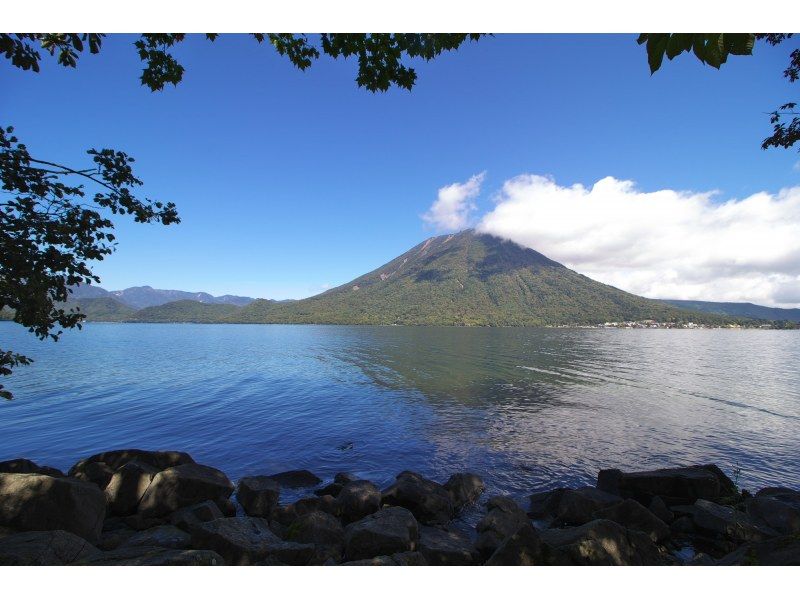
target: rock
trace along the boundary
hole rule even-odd
[[[475,565],[479,559],[478,552],[472,546],[469,538],[455,530],[448,530],[425,526],[419,526],[419,532],[418,551],[422,554],[429,565]]]
[[[215,502],[211,500],[209,500],[189,506],[180,509],[171,514],[168,519],[169,523],[184,531],[189,531],[194,526],[209,521],[223,517],[223,514]]]
[[[334,475],[334,483],[339,484],[342,486],[346,485],[347,483],[355,481],[359,479],[356,475],[346,472],[340,472]]]
[[[594,518],[611,520],[630,530],[635,530],[646,534],[654,543],[661,543],[670,536],[670,527],[649,510],[633,499],[628,499],[616,504],[594,512]]]
[[[267,476],[279,483],[281,487],[293,489],[298,488],[316,486],[323,481],[312,473],[307,470],[293,470]]]
[[[73,476],[85,471],[88,465],[95,463],[104,463],[114,472],[128,462],[135,460],[152,466],[160,471],[168,468],[195,462],[187,453],[172,451],[148,451],[136,449],[125,449],[105,452],[93,455],[76,463],[69,471],[68,475]]]
[[[106,552],[100,552],[76,563],[81,564],[101,566],[199,566],[226,565],[224,559],[218,554],[212,551],[204,550],[179,550],[150,546],[125,546]]]
[[[800,565],[800,538],[795,534],[777,537],[764,541],[747,543],[718,561],[719,565],[796,566]]]
[[[270,561],[282,565],[303,565],[320,564],[319,558],[326,558],[323,556],[319,556],[316,547],[312,544],[306,544],[282,541],[271,546],[269,555],[265,561]]]
[[[422,554],[418,552],[404,552],[391,555],[386,555],[378,556],[373,558],[346,562],[342,565],[353,566],[424,566],[428,564]]]
[[[712,500],[737,494],[736,486],[715,464],[639,472],[624,473],[619,470],[601,470],[598,475],[597,488],[626,498],[633,498],[646,505],[656,496],[661,496],[667,505],[690,504],[699,498]]]
[[[331,496],[327,495],[319,497],[306,497],[288,505],[279,506],[273,510],[271,520],[287,527],[291,525],[297,518],[307,513],[315,511],[320,511],[335,515],[337,514],[337,505],[336,500]]]
[[[552,564],[565,565],[655,565],[662,564],[664,560],[659,550],[646,534],[626,529],[613,521],[599,519],[575,528],[550,529],[540,532],[540,537],[552,550],[548,559]]]
[[[94,462],[88,464],[79,471],[75,473],[73,477],[82,481],[95,484],[102,490],[106,487],[112,478],[114,471],[111,467],[104,463],[100,462]]]
[[[321,488],[314,490],[314,494],[318,496],[331,495],[329,496],[337,497],[343,487],[343,485],[333,482]]]
[[[674,520],[674,513],[669,509],[664,501],[658,496],[654,496],[650,502],[648,507],[651,512],[661,519],[664,523],[669,524]]]
[[[35,473],[57,477],[62,477],[65,475],[59,469],[46,466],[40,466],[28,459],[19,458],[12,460],[0,462],[0,473]]]
[[[140,531],[163,525],[168,522],[165,518],[155,517],[147,517],[137,513],[136,514],[123,517],[123,520],[129,528]]]
[[[760,526],[753,522],[747,514],[730,507],[721,505],[699,498],[694,504],[693,523],[696,528],[706,533],[717,534],[735,542],[757,541],[778,535],[774,530]]]
[[[529,522],[519,528],[511,535],[506,538],[486,562],[486,566],[519,566],[542,565],[546,564],[548,549],[543,543],[539,534]]]
[[[382,503],[386,505],[403,507],[411,511],[418,521],[425,524],[437,524],[446,523],[454,516],[454,507],[449,493],[443,486],[420,475],[409,471],[404,471],[397,476],[395,483],[383,492]]]
[[[467,505],[474,503],[485,490],[485,485],[482,479],[475,474],[469,473],[458,473],[452,475],[444,485],[444,488],[449,492],[452,503],[457,511]]]
[[[129,515],[135,513],[140,501],[158,470],[150,465],[134,460],[124,464],[113,474],[105,488],[105,493],[109,512],[116,515]]]
[[[382,496],[381,492],[375,485],[368,481],[364,480],[357,480],[349,482],[343,486],[336,499],[337,511],[341,516],[345,523],[351,523],[377,511],[380,507]]]
[[[237,516],[237,509],[236,504],[231,499],[227,498],[220,498],[213,502],[215,502],[220,510],[224,517],[233,517]]]
[[[207,500],[217,501],[228,498],[233,490],[233,485],[224,473],[212,467],[192,463],[168,468],[156,474],[139,503],[138,512],[143,517],[158,517],[166,515],[181,508]]]
[[[696,530],[691,516],[683,516],[675,519],[670,525],[671,533],[675,535],[692,535]]]
[[[489,558],[505,540],[516,532],[519,528],[530,524],[529,518],[523,509],[511,498],[499,496],[490,499],[487,503],[488,513],[476,525],[478,536],[476,543],[476,548],[484,559]]]
[[[280,493],[280,484],[269,476],[249,476],[241,479],[238,484],[236,496],[239,503],[247,515],[257,517],[269,518],[273,510],[278,506]]]
[[[137,531],[126,526],[123,528],[102,531],[100,538],[95,545],[98,548],[105,551],[113,550],[123,545],[132,537],[138,533]]]
[[[191,538],[189,534],[172,525],[163,525],[139,532],[130,537],[123,546],[155,546],[173,549],[186,549],[190,547],[190,542]]]
[[[106,510],[105,494],[96,486],[70,477],[55,477],[38,474],[25,474],[3,473],[0,477],[0,526],[6,526],[22,531],[66,530],[91,542],[98,541],[101,532]]]
[[[305,544],[342,546],[344,539],[344,529],[338,519],[327,513],[320,511],[312,511],[297,518],[287,529],[284,536],[284,540]]]
[[[196,548],[211,550],[221,555],[229,565],[245,565],[254,564],[267,558],[276,550],[283,547],[284,542],[271,531],[266,520],[259,518],[245,517],[215,519],[192,528],[191,533],[191,545]]]
[[[35,565],[55,566],[66,565],[85,559],[100,552],[85,539],[63,530],[53,530],[51,531],[33,531],[13,534],[0,538],[0,565],[28,566]]]
[[[583,487],[577,489],[561,488],[551,491],[545,495],[538,493],[531,496],[531,515],[537,518],[545,518],[552,519],[556,525],[581,525],[594,519],[594,512],[621,502],[621,497],[590,487]]]
[[[684,565],[691,566],[712,566],[717,564],[716,560],[709,555],[702,552],[698,552]]]
[[[412,551],[416,549],[419,533],[418,525],[412,513],[407,509],[400,507],[388,507],[347,526],[345,530],[345,552],[347,560],[361,560],[394,553]]]
[[[748,515],[758,524],[771,528],[781,534],[790,534],[800,532],[800,492],[786,488],[767,488],[758,492],[756,496],[749,500],[746,507]]]

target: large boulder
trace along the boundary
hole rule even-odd
[[[71,477],[75,477],[76,479],[94,484],[101,489],[105,489],[114,475],[114,469],[108,465],[102,462],[93,462],[87,464],[78,471],[74,473]]]
[[[539,534],[529,522],[519,528],[502,542],[486,562],[486,566],[526,566],[547,564],[548,554],[548,548],[542,541]]]
[[[102,529],[106,511],[106,501],[103,492],[94,485],[70,477],[55,477],[37,474],[10,474],[0,474],[0,525],[23,531],[65,530],[93,542],[98,540]]]
[[[707,534],[715,534],[737,543],[764,540],[778,535],[775,530],[756,524],[747,514],[732,507],[720,505],[716,503],[699,498],[694,504],[692,515],[695,528]]]
[[[405,470],[396,477],[396,482],[384,491],[382,495],[382,503],[386,505],[403,507],[411,511],[418,521],[425,524],[439,524],[446,523],[454,516],[454,506],[449,493],[443,486],[416,473]]]
[[[800,566],[800,539],[796,534],[792,534],[758,542],[747,543],[718,561],[718,565],[740,565],[783,566]]]
[[[255,564],[277,554],[287,555],[287,550],[293,557],[297,557],[301,544],[283,541],[271,531],[266,520],[252,517],[214,519],[191,529],[191,545],[195,548],[211,550],[221,555],[229,565],[248,565]],[[310,556],[310,550],[305,556]]]
[[[527,513],[510,497],[498,496],[490,499],[487,503],[487,513],[476,525],[478,536],[475,547],[484,558],[491,556],[503,542],[520,528],[530,523]]]
[[[662,469],[650,471],[625,473],[616,469],[601,470],[598,475],[597,487],[601,490],[627,498],[634,498],[646,506],[656,496],[660,496],[668,505],[691,504],[698,498],[712,500],[736,495],[737,491],[735,484],[714,464]]]
[[[97,553],[74,563],[78,565],[117,566],[201,566],[226,565],[224,559],[218,554],[212,551],[204,550],[181,550],[152,546],[124,546],[111,551]]]
[[[135,449],[124,449],[99,453],[78,461],[69,471],[68,475],[73,476],[85,471],[88,465],[94,463],[102,463],[108,466],[114,472],[127,463],[134,460],[150,465],[160,471],[168,468],[195,462],[190,455],[184,452],[170,451],[150,451]]]
[[[595,519],[594,515],[595,511],[617,504],[622,500],[619,496],[605,492],[596,488],[587,486],[576,489],[560,488],[548,492],[536,493],[530,497],[531,503],[530,515],[535,518],[547,519],[556,525],[581,525]]]
[[[292,525],[298,518],[308,513],[315,511],[321,511],[335,516],[338,512],[338,508],[336,499],[329,495],[324,495],[319,497],[315,496],[302,498],[290,504],[278,506],[272,511],[270,521],[275,522],[285,527]]]
[[[135,513],[141,500],[154,477],[159,471],[151,465],[134,460],[126,463],[116,470],[105,487],[105,492],[109,513],[116,515],[129,515]]]
[[[472,546],[469,537],[455,530],[446,529],[424,526],[419,526],[419,532],[418,551],[422,554],[429,565],[475,565],[479,560],[479,555],[476,549]]]
[[[545,530],[539,533],[541,538],[551,550],[549,559],[552,564],[565,565],[662,565],[665,560],[658,548],[646,534],[626,529],[613,521],[598,519],[578,527]]]
[[[211,500],[207,501],[179,509],[170,515],[169,522],[180,529],[186,531],[190,531],[193,527],[212,520],[222,518],[223,514],[215,502]]]
[[[30,460],[22,458],[0,462],[0,473],[36,473],[44,475],[49,475],[55,477],[60,477],[64,475],[61,471],[55,468],[47,466],[41,466]]]
[[[477,501],[478,497],[485,491],[485,485],[482,479],[478,475],[471,473],[459,473],[451,475],[443,487],[449,492],[451,500],[455,509],[458,510]]]
[[[403,552],[416,551],[419,534],[419,528],[416,520],[410,511],[401,507],[388,507],[349,525],[345,529],[345,553],[347,560],[355,560],[368,559],[379,556]]]
[[[292,470],[267,476],[278,482],[281,487],[290,489],[316,486],[323,481],[314,474],[307,470]]]
[[[299,517],[290,525],[286,531],[284,539],[289,541],[306,544],[342,546],[344,539],[344,529],[338,519],[327,513],[320,511],[312,511]]]
[[[154,546],[173,549],[186,549],[190,548],[191,542],[190,534],[172,525],[162,525],[138,532],[129,538],[122,546]]]
[[[268,476],[249,476],[241,479],[238,484],[236,498],[248,516],[269,518],[279,502],[280,492],[280,485],[276,480]]]
[[[423,555],[418,552],[404,552],[391,555],[384,555],[366,559],[346,562],[342,565],[351,566],[424,566],[428,564]]]
[[[169,514],[181,508],[207,500],[218,502],[228,498],[233,491],[233,485],[224,473],[214,468],[197,464],[192,463],[168,468],[156,474],[139,503],[138,514],[143,517],[161,517]]]
[[[626,500],[594,512],[594,517],[598,519],[607,519],[615,522],[630,530],[635,530],[646,534],[654,543],[661,543],[670,536],[670,527],[649,510],[633,499]]]
[[[68,565],[99,553],[99,550],[84,539],[69,532],[61,530],[35,531],[13,534],[0,538],[0,565],[14,565],[18,566],[41,565],[53,566]]]
[[[757,523],[770,528],[781,534],[791,534],[800,532],[800,492],[786,488],[765,488],[757,493],[754,497],[747,502],[747,513]]]
[[[381,492],[375,485],[368,481],[364,480],[355,480],[344,485],[339,492],[336,498],[337,511],[346,523],[350,523],[358,520],[377,511],[380,507],[382,496]]]

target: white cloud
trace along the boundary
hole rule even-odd
[[[423,220],[437,229],[443,231],[451,231],[463,229],[468,226],[470,215],[477,208],[472,200],[478,196],[485,176],[485,172],[473,176],[467,181],[463,183],[454,183],[439,189],[437,198],[426,213],[421,216]]]
[[[523,175],[505,182],[497,196],[495,208],[481,219],[479,230],[516,241],[595,279],[637,294],[657,298],[745,301],[793,308],[800,304],[800,187],[785,189],[776,194],[758,193],[744,199],[713,202],[714,192],[694,193],[666,189],[647,193],[637,190],[632,182],[606,177],[589,188],[579,185],[564,187],[549,178],[533,175]]]

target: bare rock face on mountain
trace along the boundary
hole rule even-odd
[[[103,493],[96,485],[68,477],[56,477],[38,474],[23,474],[5,473],[0,475],[0,525],[22,531],[37,531],[62,530],[70,532],[91,542],[98,541],[101,532],[106,512],[106,501]]]

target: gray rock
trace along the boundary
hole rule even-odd
[[[306,544],[342,546],[344,540],[344,529],[338,519],[327,513],[320,511],[312,511],[297,518],[286,530],[284,539],[289,541]]]
[[[385,555],[374,557],[370,559],[365,559],[346,562],[342,565],[351,566],[424,566],[428,564],[422,554],[418,552],[404,552],[391,555]]]
[[[338,514],[338,510],[336,499],[328,495],[318,497],[306,497],[288,505],[278,506],[273,510],[271,520],[276,522],[286,527],[290,526],[301,516],[314,511],[320,511],[334,515]]]
[[[540,537],[552,550],[548,559],[552,564],[565,565],[662,565],[665,558],[648,536],[640,532],[629,530],[612,521],[599,519],[575,528],[549,529],[540,532]]]
[[[417,546],[419,531],[417,522],[410,511],[401,507],[390,507],[383,509],[356,522],[349,525],[345,528],[345,553],[348,560],[370,559],[374,557],[402,552],[414,551]]]
[[[179,550],[150,546],[127,546],[106,552],[100,552],[73,564],[80,564],[100,566],[201,566],[226,565],[224,559],[218,554],[212,551],[204,550]]]
[[[381,501],[384,505],[403,507],[411,511],[418,521],[425,524],[439,524],[446,523],[454,516],[454,506],[449,493],[443,486],[416,473],[408,471],[404,471],[397,476],[396,482],[383,492]]]
[[[607,519],[615,522],[630,530],[635,530],[646,534],[654,543],[661,543],[670,536],[670,527],[649,510],[633,499],[628,499],[616,504],[594,512],[594,517],[600,519]]]
[[[693,522],[696,528],[707,533],[718,534],[735,542],[757,541],[778,535],[774,530],[758,525],[750,519],[748,515],[731,507],[721,505],[699,498],[694,505]]]
[[[512,534],[505,539],[486,562],[486,566],[519,566],[542,565],[547,564],[548,554],[548,549],[543,543],[538,532],[529,523],[520,527]]]
[[[665,523],[669,525],[674,519],[674,513],[669,509],[664,501],[658,496],[654,496],[650,502],[648,507],[650,511],[658,517]]]
[[[35,531],[13,534],[0,538],[0,565],[10,565],[21,566],[40,565],[53,566],[68,565],[85,559],[101,552],[83,538],[62,530]]]
[[[24,531],[66,530],[93,543],[99,539],[106,511],[106,501],[103,493],[97,486],[69,477],[55,477],[37,474],[25,474],[3,473],[0,477],[0,525]]]
[[[475,547],[484,559],[489,558],[506,539],[512,535],[520,528],[530,524],[529,518],[523,509],[511,498],[499,496],[490,499],[487,503],[488,512],[476,525],[478,536]]]
[[[130,538],[138,533],[137,531],[126,526],[127,527],[108,530],[104,530],[101,534],[100,538],[95,545],[98,548],[105,551],[113,550],[125,544]]]
[[[278,482],[281,487],[293,489],[294,488],[311,487],[319,484],[323,481],[308,470],[293,470],[270,475],[269,477]]]
[[[104,463],[114,472],[128,462],[135,460],[152,466],[160,471],[172,467],[195,462],[187,453],[172,451],[148,451],[136,449],[124,449],[105,452],[93,455],[76,463],[69,471],[68,475],[73,476],[85,471],[87,466],[93,463]]]
[[[455,509],[457,510],[475,502],[485,490],[485,485],[482,479],[475,474],[469,473],[458,473],[452,475],[444,485],[445,489],[449,492],[451,500]]]
[[[273,510],[278,506],[280,494],[280,484],[272,478],[267,476],[249,476],[241,479],[238,484],[236,496],[239,503],[249,516],[269,518]]]
[[[339,484],[343,486],[350,482],[355,481],[359,479],[356,475],[346,472],[340,472],[334,475],[334,483]]]
[[[649,504],[654,496],[660,496],[668,505],[689,504],[699,498],[711,500],[722,497],[735,495],[737,491],[735,484],[714,464],[676,468],[662,469],[650,471],[625,473],[615,469],[600,471],[598,475],[597,488],[627,498],[633,498],[644,504]]]
[[[160,517],[171,513],[183,507],[209,500],[217,502],[221,499],[226,499],[233,492],[233,485],[224,473],[212,467],[192,463],[169,468],[159,472],[153,479],[139,503],[138,512],[142,517]]]
[[[581,525],[594,519],[594,512],[618,503],[622,501],[620,497],[589,486],[576,489],[560,488],[545,494],[538,493],[531,496],[531,515],[535,517],[552,519],[556,525]]]
[[[72,476],[79,480],[94,484],[102,490],[108,485],[115,471],[107,464],[100,462],[93,462],[88,464]]]
[[[191,547],[191,538],[189,534],[172,525],[162,525],[139,532],[130,537],[124,544],[124,546],[155,546],[173,549],[186,549]]]
[[[782,534],[791,534],[800,532],[800,492],[786,488],[768,488],[758,492],[756,496],[749,500],[746,507],[748,515],[758,524],[771,528]]]
[[[248,565],[257,563],[272,555],[277,550],[283,547],[284,542],[271,531],[266,520],[260,518],[244,517],[214,519],[191,529],[191,545],[196,548],[214,551],[222,556],[228,565]]]
[[[418,551],[422,554],[429,565],[473,565],[478,563],[479,555],[476,549],[472,546],[469,538],[458,531],[425,526],[419,526],[419,532]]]
[[[45,466],[40,466],[28,459],[20,458],[16,459],[0,462],[0,473],[35,473],[57,477],[61,477],[65,474],[56,468]]]
[[[126,463],[119,468],[113,474],[105,488],[105,493],[109,512],[116,515],[129,515],[135,513],[140,501],[158,470],[151,465],[134,460]]]
[[[382,496],[381,492],[375,485],[368,481],[364,480],[356,480],[349,482],[343,486],[336,499],[337,509],[345,523],[351,523],[377,511],[380,507]]]
[[[775,566],[800,566],[800,538],[793,534],[758,542],[747,543],[718,561],[719,565],[737,566],[748,565]]]

